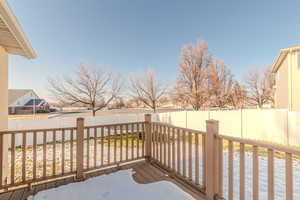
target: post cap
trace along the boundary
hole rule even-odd
[[[206,120],[206,124],[207,123],[215,124],[213,123],[219,123],[219,121],[217,120]]]
[[[83,117],[79,117],[78,119],[77,117],[77,121],[83,121],[85,119]]]

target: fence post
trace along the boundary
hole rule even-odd
[[[152,149],[151,148],[151,140],[152,136],[150,135],[152,135],[151,130],[151,114],[145,114],[144,119],[145,117],[145,140],[146,146],[145,144],[146,150],[145,148],[146,156],[145,154],[146,161],[148,161],[149,162],[151,158]]]
[[[76,146],[77,144],[76,153],[76,180],[80,181],[83,180],[84,180],[83,166],[84,158],[84,118],[77,118],[77,136],[76,141],[77,139]]]
[[[205,162],[205,170],[206,174],[205,179],[206,177],[205,183],[206,183],[205,187],[206,193],[208,200],[212,200],[216,199],[218,192],[218,181],[219,177],[218,162],[219,161],[218,156],[218,146],[219,146],[217,137],[219,133],[219,125],[218,121],[212,120],[207,120],[206,122],[206,126],[205,147],[205,155],[206,157]]]

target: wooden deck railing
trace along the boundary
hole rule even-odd
[[[272,144],[246,139],[237,138],[223,135],[219,135],[217,139],[219,142],[219,163],[223,164],[223,152],[227,150],[223,148],[223,145],[227,143],[228,149],[228,184],[227,199],[229,200],[236,199],[236,195],[235,197],[233,191],[234,186],[233,181],[234,174],[233,170],[234,160],[234,152],[238,151],[239,163],[239,195],[241,200],[244,200],[246,197],[245,188],[246,190],[245,179],[245,158],[246,146],[248,147],[247,150],[252,156],[252,199],[257,200],[259,199],[260,186],[259,181],[260,180],[259,175],[260,174],[259,157],[263,156],[267,158],[267,166],[266,170],[261,173],[267,174],[267,192],[266,190],[268,200],[272,200],[275,199],[275,192],[274,188],[275,178],[275,168],[274,161],[275,153],[285,160],[285,176],[284,174],[285,181],[281,180],[281,184],[285,184],[285,200],[292,200],[293,198],[293,156],[300,156],[300,149],[291,148],[284,146]],[[222,166],[219,173],[219,184],[223,187],[223,177]],[[222,187],[220,187],[219,195],[223,196]]]
[[[182,128],[162,123],[152,123],[152,154],[151,156],[153,161],[160,166],[171,172],[173,176],[176,176],[181,179],[186,181],[202,190],[205,188],[205,169],[204,165],[205,161],[205,151],[203,143],[205,140],[205,133],[200,131]]]
[[[142,159],[154,164],[168,171],[171,176],[185,182],[194,188],[204,193],[209,200],[218,199],[225,199],[232,200],[238,198],[234,192],[236,184],[233,177],[239,174],[239,199],[244,200],[246,196],[246,173],[247,168],[252,167],[252,199],[258,200],[260,188],[259,181],[259,156],[263,153],[267,158],[267,194],[269,200],[274,199],[275,192],[274,187],[274,160],[275,152],[281,152],[285,159],[286,199],[293,200],[293,156],[300,156],[300,150],[272,144],[245,139],[219,135],[219,126],[217,121],[207,120],[205,132],[188,129],[151,121],[151,115],[145,115],[145,122],[140,122],[92,126],[85,126],[82,118],[77,119],[77,126],[69,128],[10,131],[0,132],[2,142],[8,140],[9,156],[9,168],[6,180],[0,183],[0,189],[6,189],[14,186],[25,185],[30,185],[39,181],[72,175],[78,180],[84,180],[86,173],[93,170],[100,169]],[[251,153],[252,159],[252,166],[246,166],[245,152]],[[238,155],[238,172],[234,171],[235,159]],[[0,180],[3,180],[3,169],[0,169]],[[227,167],[225,163],[224,156],[227,156]],[[225,177],[227,181],[224,186]]]
[[[9,164],[6,174],[4,174],[4,169],[0,168],[0,180],[5,176],[5,181],[0,181],[0,185],[0,189],[6,189],[10,187],[22,185],[30,185],[36,182],[72,175],[76,175],[76,179],[80,180],[84,179],[85,172],[141,159],[145,158],[145,122],[103,125],[99,126],[84,126],[84,118],[78,118],[76,127],[51,129],[8,131],[0,132],[4,141],[8,142]]]

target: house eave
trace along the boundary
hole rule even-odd
[[[295,52],[296,51],[300,51],[300,47],[293,47],[291,48],[281,49],[279,54],[275,61],[275,62],[272,67],[272,72],[275,73],[277,72],[281,65],[284,60],[288,54],[289,53]]]
[[[10,7],[5,0],[0,0],[0,17],[3,22],[5,26],[9,31],[9,32],[17,42],[17,46],[15,46],[11,47],[6,44],[1,44],[0,42],[0,46],[2,46],[6,49],[8,53],[20,55],[30,59],[36,58],[36,54],[25,34],[22,29],[21,26],[12,11]]]

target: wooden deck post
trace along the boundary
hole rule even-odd
[[[83,166],[84,158],[84,118],[77,118],[77,136],[76,141],[77,139],[76,146],[77,144],[76,155],[76,165],[77,171],[76,176],[76,180],[80,181],[84,180]]]
[[[212,120],[207,120],[206,122],[206,126],[205,147],[205,158],[206,156],[205,162],[206,182],[205,189],[207,197],[208,200],[213,200],[217,198],[218,192],[218,181],[219,177],[218,162],[218,140],[216,136],[218,136],[219,132],[219,125],[218,121]]]
[[[146,148],[145,151],[146,155],[145,153],[146,162],[147,161],[149,162],[151,158],[151,150],[152,152],[151,145],[151,140],[152,136],[150,135],[152,135],[151,130],[151,114],[145,114],[145,143],[146,144],[145,147]]]
[[[8,55],[5,49],[1,45],[0,48],[0,131],[6,131],[8,128]],[[0,186],[1,186],[6,183],[8,172],[8,140],[8,136],[6,135],[0,134]]]

